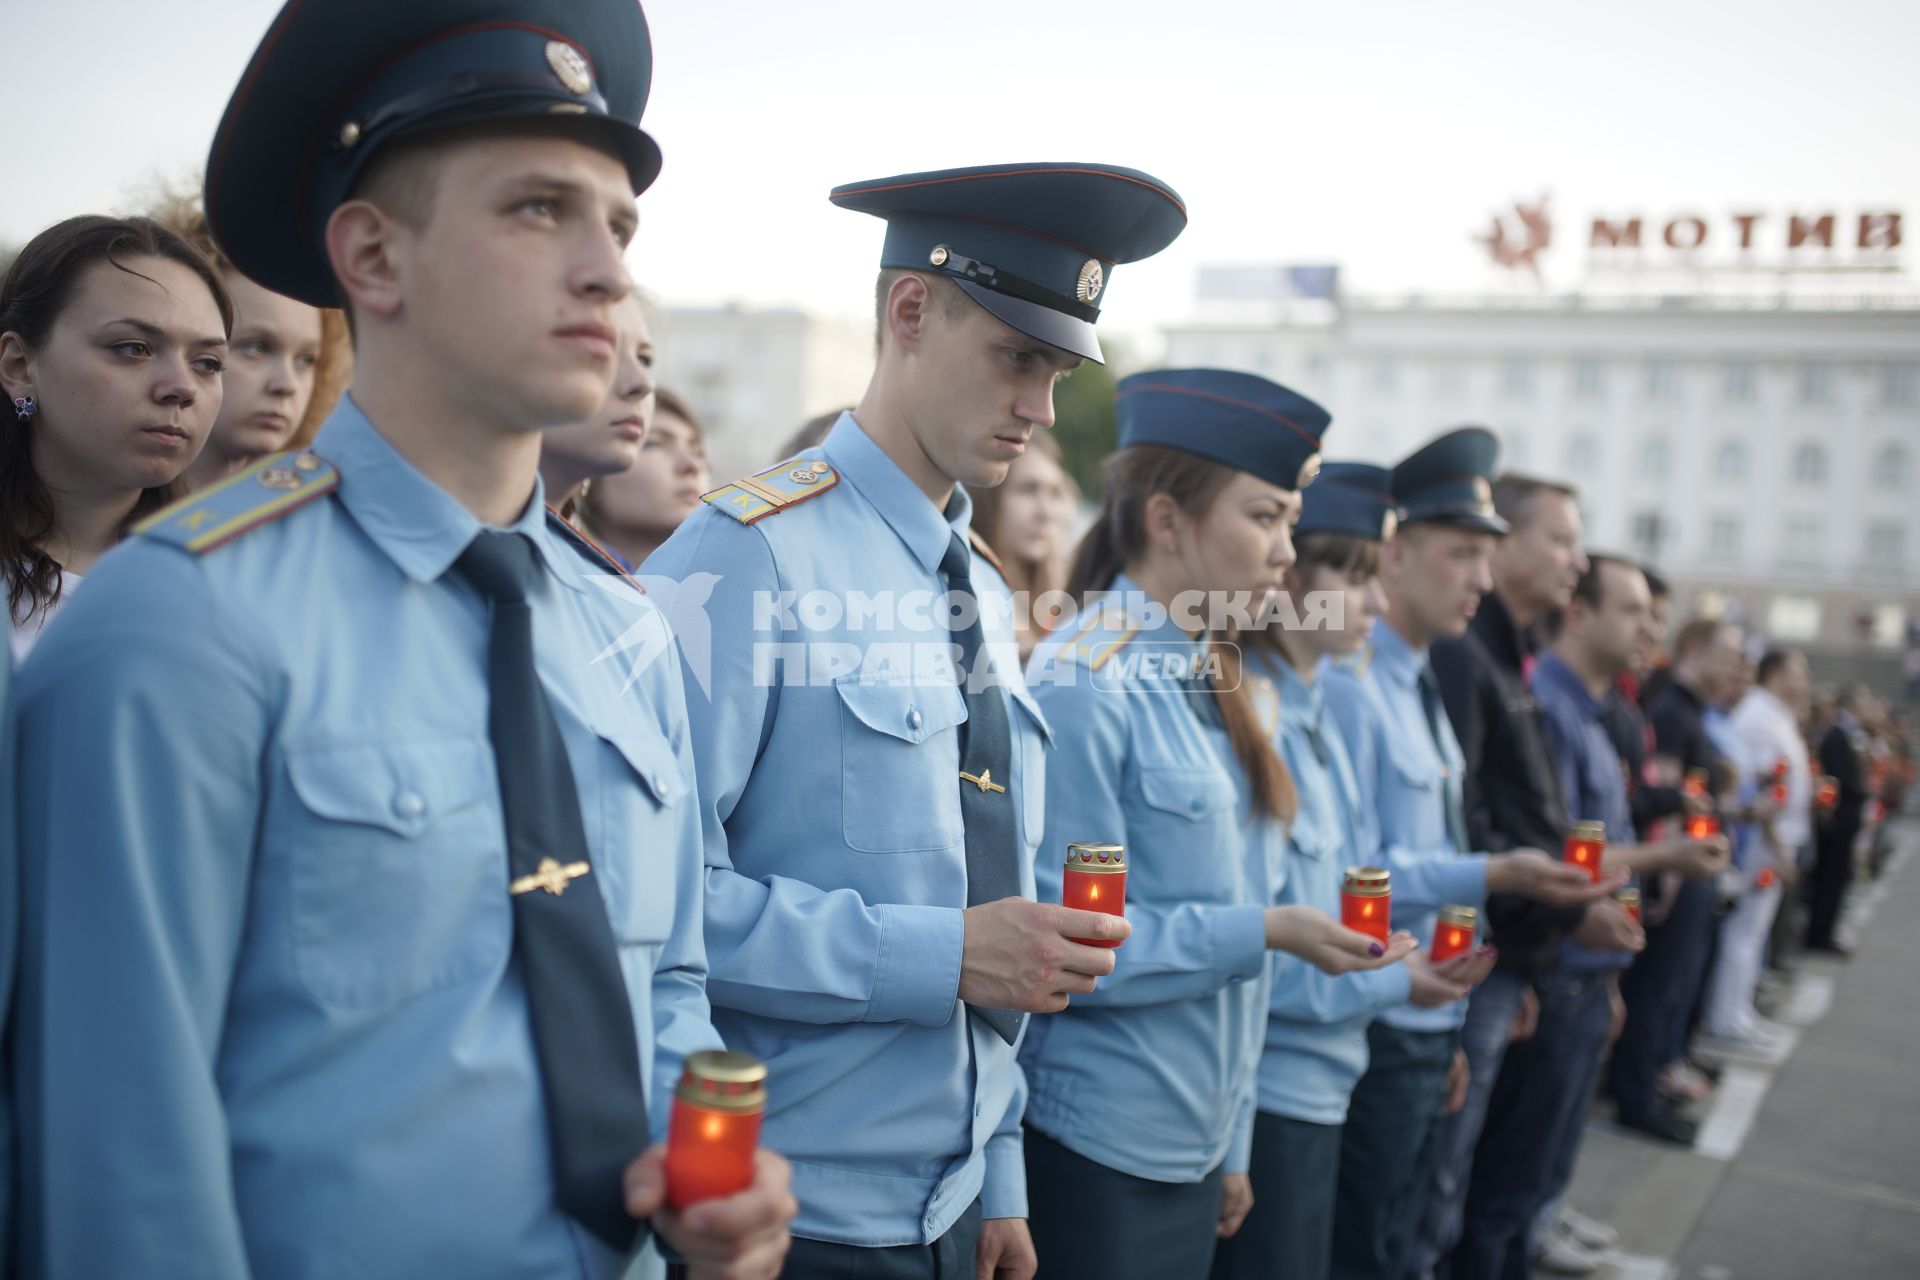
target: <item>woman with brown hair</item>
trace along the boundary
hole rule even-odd
[[[1017,603],[1014,624],[1022,662],[1028,659],[1037,643],[1058,625],[1061,614],[1055,605],[1065,581],[1065,551],[1080,491],[1063,467],[1059,446],[1051,435],[1036,431],[1023,454],[1012,463],[1005,480],[995,487],[968,487],[973,504],[972,527],[994,550]]]
[[[1329,417],[1306,398],[1251,374],[1174,369],[1137,375],[1118,385],[1119,450],[1109,461],[1105,506],[1077,552],[1067,585],[1082,611],[1036,649],[1027,677],[1055,735],[1047,767],[1046,828],[1036,875],[1041,901],[1060,898],[1068,842],[1110,842],[1126,848],[1126,914],[1134,930],[1117,952],[1115,972],[1061,1013],[1033,1019],[1020,1054],[1030,1088],[1025,1145],[1031,1228],[1042,1275],[1055,1279],[1207,1275],[1217,1238],[1234,1234],[1252,1203],[1247,1174],[1272,951],[1287,951],[1330,973],[1377,968],[1402,959],[1412,939],[1375,940],[1306,905],[1273,905],[1283,872],[1280,833],[1297,812],[1295,787],[1241,674],[1234,616],[1260,622],[1294,558],[1290,532]]]
[[[344,391],[351,376],[351,341],[341,311],[317,308],[263,288],[234,269],[216,245],[197,197],[171,197],[154,215],[181,235],[215,266],[233,301],[234,317],[229,354],[223,377],[223,404],[204,447],[184,478],[185,487],[197,490],[270,453],[307,446]]]
[[[639,568],[654,549],[663,544],[698,505],[701,495],[712,487],[702,426],[687,403],[672,391],[657,388],[652,421],[636,462],[624,471],[599,479],[581,499],[576,516],[583,530],[634,569]]]
[[[595,482],[629,471],[638,461],[650,432],[655,406],[654,353],[648,309],[636,289],[617,305],[614,319],[618,346],[615,374],[604,401],[592,419],[543,433],[540,466],[547,504],[565,518],[579,526],[580,506]]]
[[[18,254],[0,285],[0,384],[7,402],[0,416],[0,579],[4,579],[13,655],[23,658],[62,599],[136,519],[169,503],[184,490],[178,482],[201,449],[222,403],[222,377],[234,312],[218,270],[180,236],[151,219],[90,216],[71,218],[40,233]]]

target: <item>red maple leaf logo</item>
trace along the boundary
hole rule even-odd
[[[1551,245],[1551,221],[1548,211],[1549,196],[1543,194],[1534,204],[1515,200],[1511,219],[1498,214],[1492,218],[1487,232],[1473,239],[1485,247],[1495,264],[1509,270],[1527,269],[1539,283],[1543,278],[1537,255]]]

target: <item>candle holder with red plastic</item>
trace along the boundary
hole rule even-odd
[[[1564,861],[1585,870],[1593,882],[1598,883],[1602,877],[1602,861],[1607,842],[1604,824],[1599,822],[1582,822],[1575,825],[1567,837],[1564,848]]]
[[[1384,944],[1389,937],[1391,900],[1390,873],[1388,869],[1375,867],[1349,868],[1345,874],[1341,903],[1341,922],[1347,928],[1372,935]]]
[[[1711,779],[1709,771],[1704,768],[1694,768],[1687,771],[1682,786],[1683,795],[1692,798],[1706,798],[1709,793]]]
[[[1071,909],[1101,912],[1116,916],[1124,916],[1127,867],[1123,846],[1118,844],[1077,842],[1068,844],[1062,890],[1062,905]],[[1087,946],[1117,948],[1120,944],[1119,940],[1069,939]]]
[[[1438,966],[1472,949],[1477,932],[1477,909],[1467,906],[1446,906],[1439,912],[1430,953],[1431,962]]]
[[[1642,924],[1642,905],[1640,890],[1631,886],[1619,889],[1614,896],[1615,902],[1636,925]]]
[[[727,1051],[701,1051],[688,1056],[674,1099],[666,1158],[667,1202],[677,1213],[700,1201],[737,1194],[753,1184],[755,1158],[766,1101],[766,1065],[749,1055]]]
[[[1772,767],[1770,789],[1770,797],[1774,805],[1782,806],[1786,805],[1788,794],[1788,782],[1790,767],[1788,760],[1783,757],[1777,759]]]
[[[1816,794],[1817,806],[1824,811],[1829,811],[1836,807],[1839,796],[1839,787],[1836,778],[1824,775],[1819,778]]]
[[[1710,813],[1698,813],[1688,815],[1685,820],[1685,833],[1690,839],[1706,839],[1720,834],[1720,825],[1717,815]]]

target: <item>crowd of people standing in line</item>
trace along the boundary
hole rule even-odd
[[[1048,436],[1057,380],[1099,354],[1097,307],[1112,269],[1164,249],[1188,215],[1166,183],[1109,165],[1014,165],[902,175],[836,189],[835,204],[884,219],[875,377],[859,404],[806,425],[777,466],[714,488],[695,411],[656,380],[652,315],[620,262],[659,150],[638,127],[652,56],[637,5],[520,0],[506,24],[465,0],[408,7],[288,5],[227,110],[199,202],[60,222],[25,245],[0,283],[0,562],[10,615],[10,692],[0,990],[9,993],[5,1254],[27,1275],[641,1275],[672,1265],[695,1277],[1485,1278],[1591,1273],[1618,1233],[1566,1202],[1596,1093],[1626,1130],[1685,1147],[1720,1060],[1781,1046],[1758,1006],[1801,948],[1842,955],[1845,892],[1912,774],[1894,718],[1864,687],[1814,691],[1805,655],[1715,615],[1674,624],[1670,589],[1648,565],[1586,550],[1574,486],[1502,470],[1493,432],[1451,429],[1390,466],[1321,460],[1334,414],[1268,378],[1221,369],[1154,369],[1121,379],[1096,511],[1073,546],[1080,492]],[[764,599],[794,591],[938,590],[943,681],[847,669],[768,679],[764,648],[790,640]],[[687,1059],[723,1045],[767,1065],[764,1148],[737,1194],[670,1208],[665,1123]],[[603,661],[658,612],[626,575],[667,583],[714,575],[701,645],[634,669]],[[1124,916],[1061,905],[1094,857],[1126,872]],[[877,638],[839,615],[806,641],[873,655]],[[1271,608],[1318,597],[1336,625],[1279,626]],[[344,109],[299,92],[299,75],[358,94]],[[1255,602],[1253,621],[1190,612],[1220,599]],[[1349,913],[1368,894],[1391,902],[1390,930]]]

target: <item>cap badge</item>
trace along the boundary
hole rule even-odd
[[[1383,542],[1391,540],[1396,534],[1399,523],[1398,511],[1390,507],[1383,514],[1380,538]]]
[[[591,71],[584,57],[579,50],[564,41],[555,40],[547,43],[545,50],[546,61],[565,90],[577,95],[584,95],[590,92],[593,84]]]
[[[1104,287],[1104,273],[1099,260],[1089,259],[1081,266],[1076,285],[1076,298],[1083,303],[1092,303],[1098,298]]]
[[[951,253],[946,245],[936,245],[929,254],[929,260],[932,265],[937,267],[945,265]]]
[[[1318,475],[1321,469],[1321,456],[1317,451],[1304,460],[1299,470],[1295,485],[1295,489],[1303,489],[1310,485]]]
[[[1490,484],[1484,476],[1474,476],[1473,481],[1473,489],[1476,502],[1483,506],[1492,505],[1492,493]]]
[[[338,132],[338,145],[343,149],[349,150],[355,146],[361,137],[362,130],[360,125],[354,121],[348,121],[341,126]]]

